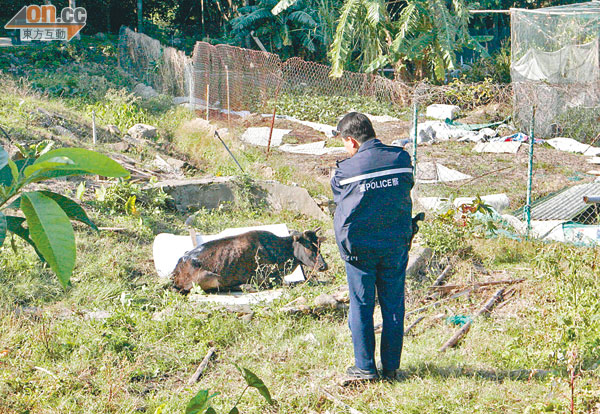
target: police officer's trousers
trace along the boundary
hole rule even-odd
[[[375,372],[376,368],[375,355],[375,339],[373,318],[376,290],[381,309],[383,321],[380,351],[383,370],[397,370],[399,366],[403,342],[405,305],[404,304],[405,274],[408,257],[408,252],[404,250],[397,254],[381,256],[369,255],[368,259],[364,259],[359,256],[357,261],[345,262],[350,296],[349,325],[352,335],[355,359],[355,364],[359,369]]]

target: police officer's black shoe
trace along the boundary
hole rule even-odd
[[[379,375],[377,371],[373,372],[367,370],[363,370],[355,366],[352,366],[347,369],[346,374],[351,378],[357,380],[375,380],[379,378]]]
[[[381,372],[381,378],[385,381],[393,382],[394,381],[400,381],[406,379],[407,376],[406,373],[398,369],[399,370],[390,370],[382,369]]]

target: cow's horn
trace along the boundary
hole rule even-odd
[[[314,232],[316,233],[320,231],[321,229],[320,225],[319,227],[315,228]]]

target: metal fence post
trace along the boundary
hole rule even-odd
[[[526,236],[529,240],[531,229],[531,215],[532,193],[533,162],[534,145],[535,119],[536,106],[534,105],[532,108],[532,115],[530,128],[529,135],[529,149],[528,172],[527,199],[527,203],[525,207],[526,220],[527,226],[527,231]]]

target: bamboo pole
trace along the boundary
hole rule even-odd
[[[207,83],[206,92],[206,120],[209,121],[209,107],[210,89],[210,85],[211,84]]]
[[[227,112],[228,130],[231,135],[231,121],[230,116],[231,112],[230,103],[230,93],[229,78],[229,74],[228,67],[229,66],[225,65],[226,76],[226,80],[227,100]]]

